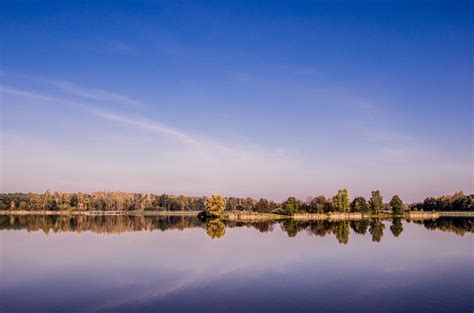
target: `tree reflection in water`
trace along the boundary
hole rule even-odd
[[[375,242],[380,242],[383,236],[384,232],[385,226],[381,220],[379,219],[374,219],[370,221],[369,232],[372,236],[372,241]]]
[[[292,219],[257,221],[235,221],[215,219],[204,221],[192,216],[164,216],[125,215],[103,216],[69,215],[0,215],[0,230],[14,230],[41,231],[45,233],[78,232],[84,232],[88,231],[101,234],[141,231],[163,231],[177,229],[182,230],[190,228],[203,228],[211,239],[218,239],[224,236],[227,228],[244,227],[250,227],[264,233],[273,231],[275,225],[279,224],[282,230],[290,237],[294,237],[303,231],[310,235],[321,237],[333,234],[340,244],[348,244],[351,230],[357,234],[366,235],[370,233],[373,242],[380,242],[384,234],[385,223],[391,223],[390,230],[395,238],[403,232],[403,224],[411,221],[403,221],[398,218],[384,221],[380,219],[344,221],[317,220],[311,221],[299,221]],[[428,229],[454,233],[461,236],[467,232],[474,233],[474,218],[460,218],[444,217],[433,220],[425,220],[413,221],[413,223],[421,225]]]
[[[392,226],[391,224],[390,229],[392,233],[395,237],[398,237],[403,231],[403,226],[402,222],[400,218],[394,218],[392,221]]]
[[[218,239],[224,236],[225,232],[225,224],[219,219],[213,219],[211,220],[207,220],[205,224],[205,228],[208,235],[211,239]]]

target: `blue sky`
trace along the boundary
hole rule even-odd
[[[265,197],[280,200],[292,194],[301,198],[319,194],[333,195],[339,188],[348,187],[352,196],[367,195],[377,187],[386,198],[398,193],[407,201],[421,200],[425,197],[457,191],[473,192],[472,135],[472,64],[473,2],[394,2],[220,1],[110,2],[43,1],[25,2],[5,2],[0,3],[2,135],[2,191],[42,192],[46,189],[72,191],[112,190],[199,195],[218,193],[237,196]]]

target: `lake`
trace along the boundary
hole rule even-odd
[[[332,222],[327,221],[297,222],[289,220],[276,222],[235,222],[214,220],[204,223],[193,217],[177,216],[5,216],[0,216],[1,262],[1,282],[0,309],[2,313],[19,312],[298,312],[474,312],[473,219],[457,218],[419,221],[383,220]]]

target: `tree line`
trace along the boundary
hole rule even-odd
[[[444,195],[440,197],[429,197],[422,202],[409,204],[402,201],[398,195],[394,195],[387,204],[378,190],[372,191],[371,196],[368,200],[361,196],[354,197],[351,202],[347,189],[341,189],[331,198],[322,195],[308,198],[305,202],[292,196],[280,203],[265,199],[261,199],[229,197],[220,197],[224,202],[218,205],[223,207],[224,211],[245,211],[261,213],[275,213],[289,215],[300,213],[322,214],[333,212],[347,213],[352,212],[358,212],[376,214],[387,211],[391,211],[397,215],[405,211],[474,211],[474,195],[466,195],[462,192],[458,192],[452,195]],[[208,197],[193,197],[181,195],[177,196],[165,194],[160,195],[150,194],[118,192],[71,193],[46,191],[45,193],[8,193],[0,194],[0,210],[45,210],[49,211],[66,210],[103,211],[204,211]]]

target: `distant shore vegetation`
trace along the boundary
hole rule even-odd
[[[398,214],[408,211],[474,211],[474,194],[466,195],[461,191],[451,195],[445,195],[438,197],[428,197],[423,202],[409,203],[403,202],[399,195],[394,195],[387,203],[378,190],[372,191],[369,199],[360,196],[350,199],[348,190],[342,188],[332,198],[321,195],[309,198],[305,201],[292,197],[280,203],[265,199],[261,199],[214,196],[208,197],[177,196],[166,194],[161,195],[136,193],[116,192],[71,193],[65,192],[25,193],[6,193],[0,194],[0,210],[49,211],[66,211],[70,210],[85,211],[191,211],[206,212],[210,215],[219,215],[224,212],[241,211],[260,213],[271,213],[284,215],[305,214],[346,213],[359,213],[376,214],[387,212]]]

